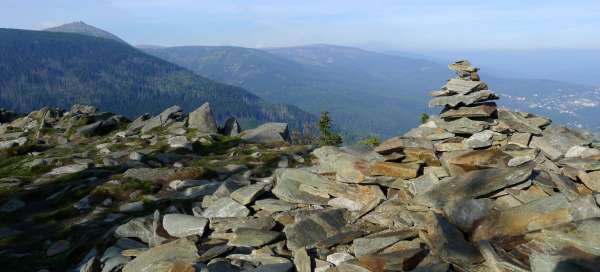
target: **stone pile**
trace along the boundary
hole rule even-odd
[[[431,104],[444,107],[442,114],[402,135],[387,140],[375,147],[319,147],[287,145],[285,125],[271,124],[241,133],[239,138],[268,144],[231,143],[229,138],[201,136],[202,148],[186,149],[183,139],[169,141],[172,149],[149,151],[154,145],[149,142],[188,136],[193,131],[204,133],[235,130],[236,122],[230,121],[219,130],[209,118],[210,107],[203,106],[194,115],[205,124],[189,127],[190,120],[176,108],[171,108],[156,117],[146,116],[114,134],[113,142],[129,147],[129,153],[114,151],[109,143],[93,143],[116,162],[112,167],[92,164],[78,169],[69,165],[54,169],[48,173],[96,173],[82,184],[66,185],[48,198],[50,202],[65,192],[93,184],[97,189],[77,201],[73,206],[86,217],[67,220],[82,225],[84,235],[52,236],[43,246],[42,254],[56,258],[77,257],[67,268],[85,272],[103,271],[322,271],[336,272],[433,271],[596,271],[600,264],[600,145],[594,135],[562,126],[550,126],[550,120],[530,114],[499,109],[489,100],[497,98],[478,77],[477,70],[464,60],[449,66],[459,75],[437,92]],[[15,199],[3,203],[0,212],[25,211],[31,204]],[[8,224],[0,229],[0,237],[24,237],[23,230]],[[18,260],[28,253],[0,250]],[[20,181],[12,179],[1,183],[19,187]],[[96,235],[89,234],[99,226],[110,226]],[[148,124],[162,128],[140,131]],[[47,264],[48,271],[66,271]],[[101,171],[112,171],[108,178],[102,178]]]

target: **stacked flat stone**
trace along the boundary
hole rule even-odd
[[[496,104],[492,100],[498,99],[495,93],[489,90],[487,84],[479,79],[478,68],[471,66],[470,62],[466,60],[461,60],[449,65],[449,68],[457,74],[457,78],[451,78],[440,90],[432,92],[433,99],[429,103],[429,107],[443,106],[444,108],[440,116],[445,122],[440,125],[451,133],[462,134],[473,134],[483,130],[490,126],[496,117]]]

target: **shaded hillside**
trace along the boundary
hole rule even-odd
[[[155,114],[172,105],[178,105],[189,112],[208,100],[216,109],[217,119],[222,120],[230,116],[234,116],[248,124],[267,121],[285,121],[296,127],[301,127],[303,123],[315,121],[313,116],[293,106],[271,104],[240,88],[222,84],[197,75],[178,66],[149,55],[122,43],[110,40],[73,34],[5,29],[0,29],[0,106],[23,112],[49,105],[64,107],[77,103],[96,105],[105,110],[119,113],[129,116],[136,116],[147,112]]]
[[[346,130],[360,137],[370,134],[389,136],[405,131],[419,122],[417,117],[423,112],[432,112],[426,105],[427,96],[430,91],[443,85],[450,74],[445,65],[428,60],[385,54],[347,47],[328,45],[312,45],[306,46],[267,49],[261,50],[236,47],[211,47],[195,46],[149,49],[143,49],[149,53],[187,68],[199,74],[216,80],[243,87],[266,99],[296,105],[314,114],[326,110],[330,111],[336,123]],[[562,88],[584,93],[591,88],[584,86],[547,80],[501,78],[488,74],[483,74],[492,89],[496,90],[501,94],[520,94],[527,97],[534,90],[539,91],[539,96],[529,98],[537,100],[556,95]],[[556,108],[547,109],[533,108],[519,100],[508,98],[505,103],[510,107],[546,114],[558,120],[571,119],[587,127],[594,127],[594,121],[582,116],[566,115]],[[386,120],[396,120],[392,124]]]
[[[370,134],[391,135],[401,132],[417,124],[419,119],[414,117],[427,110],[421,98],[397,94],[408,94],[411,89],[428,90],[438,86],[444,81],[436,82],[415,79],[412,87],[393,86],[389,83],[382,82],[379,76],[365,77],[365,72],[344,70],[317,64],[310,64],[286,58],[261,50],[236,47],[212,47],[190,46],[153,49],[144,48],[144,51],[192,70],[199,74],[216,80],[243,87],[269,100],[296,105],[303,109],[316,114],[322,111],[330,111],[336,123],[353,137],[363,137]],[[385,121],[399,116],[403,121],[391,124]]]

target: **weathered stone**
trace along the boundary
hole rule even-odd
[[[354,255],[358,257],[375,254],[392,245],[399,241],[414,237],[417,237],[418,233],[417,231],[409,230],[395,230],[393,231],[385,231],[378,233],[373,234],[362,238],[355,239],[353,243]]]
[[[271,192],[280,199],[292,203],[317,204],[326,204],[329,199],[320,196],[311,194],[299,189],[300,185],[309,182],[317,187],[328,181],[314,174],[304,171],[292,169],[287,170],[279,169],[275,171],[276,183]]]
[[[70,174],[77,173],[85,170],[88,169],[88,165],[82,164],[72,164],[60,167],[54,169],[50,172],[45,175],[51,176],[54,176]]]
[[[405,251],[362,256],[352,260],[350,260],[337,266],[334,271],[362,272],[365,271],[400,271],[405,270],[402,268],[413,268],[415,261],[410,261],[423,250],[419,249],[411,249]]]
[[[487,128],[490,124],[486,122],[482,121],[478,121],[467,118],[460,118],[455,120],[447,122],[440,122],[438,125],[442,128],[452,133],[459,134],[474,134],[482,131]]]
[[[301,169],[277,169],[275,173],[276,179],[276,184],[272,191],[272,193],[282,200],[292,203],[317,204],[327,204],[329,198],[309,193],[299,189],[302,184],[317,188],[320,192],[337,197],[342,197],[356,201],[364,205],[374,199],[379,198],[384,199],[385,197],[377,185],[359,185],[334,182],[320,176]]]
[[[179,149],[180,148],[182,149],[193,150],[193,146],[192,145],[186,137],[187,136],[175,136],[168,139],[167,142],[171,148]]]
[[[275,226],[275,222],[272,217],[268,216],[263,216],[259,217],[240,217],[218,218],[210,218],[210,228],[216,232],[225,232],[234,231],[239,228],[247,228],[263,230],[270,230]]]
[[[446,106],[455,107],[459,105],[471,105],[477,102],[481,102],[489,100],[493,100],[498,98],[494,93],[488,90],[483,90],[465,94],[460,94],[449,96],[443,96],[437,97],[429,101],[429,107],[442,106]]]
[[[464,141],[464,138],[456,137],[452,138],[450,138],[440,142],[436,143],[435,144],[435,150],[439,152],[447,152],[460,151],[467,150],[469,149]]]
[[[308,254],[304,248],[302,248],[295,250],[293,255],[294,259],[294,263],[297,272],[311,272],[312,270],[312,264],[310,256]]]
[[[479,104],[470,106],[455,108],[448,108],[443,111],[440,115],[441,118],[460,118],[464,117],[471,118],[482,118],[491,117],[496,111],[496,103],[485,103],[483,104]]]
[[[448,65],[448,68],[453,71],[458,72],[469,72],[469,73],[473,72],[477,72],[479,69],[472,66],[470,62],[467,60],[461,60],[457,61]]]
[[[253,269],[249,269],[245,271],[252,272],[291,272],[294,266],[287,258],[266,255],[260,254],[253,255],[237,254],[232,254],[226,257],[228,259],[239,263],[241,261],[248,262],[257,267]]]
[[[453,205],[446,208],[446,213],[450,221],[460,229],[465,232],[469,232],[473,228],[474,223],[484,218],[488,215],[490,211],[493,207],[493,201],[489,199],[466,199],[468,200],[461,201]]]
[[[564,158],[585,158],[596,157],[600,157],[600,150],[593,148],[586,147],[580,146],[572,146],[572,147],[568,149],[564,156],[566,157]]]
[[[238,246],[242,246],[259,247],[270,243],[274,241],[280,237],[280,233],[275,231],[257,229],[247,228],[237,228],[234,232],[234,236],[232,240],[229,241],[229,245]]]
[[[489,240],[496,237],[508,237],[521,235],[530,232],[588,218],[600,217],[600,209],[592,196],[581,197],[576,199],[570,200],[563,194],[557,194],[552,196],[533,201],[526,204],[502,211],[498,214],[494,216],[488,216],[475,231],[474,240]]]
[[[230,194],[230,197],[239,203],[243,205],[249,204],[255,200],[259,195],[265,192],[265,187],[270,185],[266,183],[261,182],[246,186],[236,190]]]
[[[435,186],[431,190],[420,195],[415,198],[415,202],[438,207],[443,207],[457,201],[473,198],[487,194],[503,188],[512,185],[525,181],[531,176],[533,168],[533,164],[528,164],[518,167],[502,169],[490,169],[476,170],[467,172],[463,175],[454,177],[449,181],[440,183]]]
[[[513,144],[522,147],[529,147],[529,145],[531,138],[531,133],[513,133],[510,138],[508,144]]]
[[[558,163],[559,165],[564,166],[568,166],[573,168],[582,170],[587,171],[599,171],[600,169],[600,160],[598,160],[590,158],[586,159],[578,158],[568,158],[564,159],[561,159]]]
[[[498,149],[493,148],[489,149],[470,151],[446,153],[442,156],[442,161],[446,162],[445,166],[449,170],[452,176],[456,176],[458,172],[455,168],[456,166],[460,167],[463,172],[472,170],[492,168],[505,168],[508,162],[511,158],[509,155]]]
[[[86,125],[77,129],[77,133],[85,137],[99,136],[108,134],[108,133],[117,129],[123,124],[129,122],[129,121],[122,116],[113,116],[105,120],[101,120],[88,125]]]
[[[467,80],[456,78],[451,78],[446,85],[442,87],[442,88],[439,92],[435,92],[434,96],[448,96],[458,94],[465,95],[477,91],[483,90],[487,88],[487,86],[484,82]]]
[[[441,165],[434,151],[430,149],[416,148],[405,148],[404,151],[405,157],[403,162],[418,162],[423,163],[427,166],[439,166]]]
[[[25,137],[19,137],[19,138],[12,140],[4,141],[0,142],[0,149],[4,149],[11,148],[17,146],[22,146],[27,142],[27,138]]]
[[[122,175],[127,178],[131,178],[143,181],[162,181],[169,180],[169,178],[175,174],[176,170],[167,168],[132,168],[134,169],[129,169]]]
[[[382,162],[376,162],[370,169],[370,175],[381,176],[397,177],[405,179],[409,179],[417,177],[417,175],[421,167],[421,165],[417,163],[404,163]]]
[[[287,238],[287,247],[293,250],[303,247],[311,247],[318,242],[324,240],[341,232],[345,226],[347,221],[343,210],[339,209],[325,211],[311,215],[285,227],[284,232]]]
[[[173,106],[166,109],[158,115],[152,118],[145,121],[143,126],[140,132],[145,133],[156,128],[164,127],[173,122],[174,120],[182,115],[182,109],[178,106]]]
[[[173,263],[175,262],[187,264],[194,264],[198,257],[197,250],[195,243],[189,240],[184,238],[154,247],[142,253],[130,262],[125,265],[122,272],[156,271],[152,268],[163,262],[168,262]]]
[[[571,147],[576,146],[589,146],[595,138],[593,134],[580,130],[578,130],[562,126],[552,126],[544,130],[544,137],[548,143],[558,150],[563,154],[567,152]]]
[[[196,130],[201,133],[218,133],[218,128],[211,109],[210,104],[207,102],[189,114],[188,123],[188,127]]]
[[[359,211],[363,206],[364,205],[360,203],[346,198],[341,197],[337,197],[328,201],[328,205],[335,208],[344,208],[350,211]]]
[[[198,261],[205,262],[205,261],[209,261],[214,258],[219,256],[229,251],[234,248],[234,247],[226,245],[218,245],[213,247],[212,247],[203,253],[202,254],[198,259]]]
[[[374,151],[383,154],[389,154],[395,152],[403,151],[406,148],[420,148],[433,150],[433,145],[431,141],[423,139],[406,137],[395,137],[385,141],[375,148]]]
[[[515,167],[520,166],[533,160],[533,158],[526,156],[518,156],[520,157],[515,157],[508,161],[507,165],[510,167]]]
[[[517,132],[524,133],[529,133],[537,135],[541,135],[542,131],[539,127],[534,124],[521,114],[517,112],[513,112],[506,110],[502,109],[498,111],[498,119],[506,124],[513,130]]]
[[[275,212],[288,211],[296,207],[295,206],[295,205],[285,201],[277,199],[264,199],[260,200],[257,200],[254,205],[255,207],[259,209],[264,210],[271,212]]]
[[[492,145],[492,139],[493,135],[492,135],[491,131],[484,131],[473,134],[469,138],[465,140],[465,143],[468,147],[473,149],[482,148],[488,147]]]
[[[461,266],[467,266],[482,262],[483,258],[477,249],[466,241],[462,233],[444,218],[438,215],[433,214],[432,221],[427,230],[430,246],[435,254],[447,262]]]
[[[249,215],[250,211],[244,206],[240,204],[232,199],[228,197],[224,197],[217,200],[213,203],[206,209],[202,213],[203,217],[208,218],[231,217],[244,217]]]
[[[202,185],[190,187],[178,192],[177,193],[174,197],[174,198],[179,199],[193,199],[213,194],[218,188],[222,184],[218,182],[204,181],[205,183]]]
[[[152,227],[152,222],[147,218],[134,218],[127,222],[128,223],[123,224],[116,228],[115,233],[115,237],[126,238],[137,238],[142,241],[146,243],[150,242],[154,235],[154,231]]]
[[[588,173],[583,172],[585,171],[580,171],[578,174],[579,179],[580,178],[581,182],[585,184],[586,187],[593,191],[600,192],[600,171],[596,171]]]
[[[314,150],[312,154],[318,158],[320,170],[326,172],[336,172],[336,178],[340,181],[350,183],[361,183],[367,179],[369,161],[352,154],[343,151],[336,147],[327,146]]]
[[[290,142],[290,136],[287,123],[266,123],[256,128],[248,130],[243,131],[240,135],[242,139],[247,142],[268,144],[275,143],[279,143]]]
[[[237,120],[232,117],[227,119],[224,125],[220,130],[220,133],[227,136],[237,136],[239,135],[241,131],[241,127]]]
[[[327,261],[337,266],[346,261],[354,259],[354,256],[353,256],[348,253],[345,253],[341,252],[339,253],[334,253],[327,256]]]
[[[144,210],[144,203],[141,201],[134,201],[136,202],[132,202],[121,204],[118,209],[120,211],[118,212],[128,213],[132,213],[139,212]]]
[[[169,235],[176,237],[182,238],[187,236],[194,235],[202,236],[206,227],[208,223],[208,219],[193,216],[189,215],[179,214],[166,214],[163,218],[162,225]]]
[[[540,137],[534,136],[531,140],[529,146],[533,148],[537,148],[541,150],[550,160],[557,160],[564,154],[553,145],[549,142],[547,137]]]

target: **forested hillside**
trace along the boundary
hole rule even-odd
[[[300,127],[306,122],[314,123],[313,116],[293,106],[269,103],[241,88],[219,83],[197,75],[181,67],[144,53],[137,49],[117,41],[75,34],[7,29],[0,29],[0,106],[24,112],[45,106],[67,107],[76,103],[96,105],[106,110],[132,117],[148,112],[157,113],[172,105],[180,105],[185,111],[190,111],[207,101],[213,105],[217,119],[222,120],[233,115],[247,124],[268,121],[287,121],[294,127]]]
[[[385,137],[402,133],[419,123],[418,117],[424,112],[434,113],[426,106],[429,92],[445,84],[450,74],[445,65],[423,59],[390,55],[348,47],[329,45],[313,45],[296,47],[264,49],[210,46],[191,46],[160,48],[143,48],[144,51],[187,68],[202,76],[245,88],[266,99],[295,105],[314,114],[329,110],[335,122],[347,132],[347,136],[358,138],[373,134]],[[573,93],[586,94],[593,89],[585,86],[548,80],[502,78],[485,72],[482,77],[489,82],[491,88],[506,97],[505,105],[512,108],[544,114],[561,121],[569,120],[571,125],[583,125],[589,128],[597,127],[597,122],[588,119],[590,115],[563,111],[552,105],[549,109],[545,100],[564,101],[558,98],[562,89]],[[596,109],[573,106],[568,109],[582,112]]]

